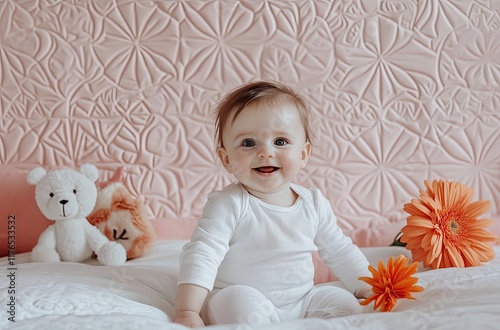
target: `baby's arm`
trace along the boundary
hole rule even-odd
[[[334,273],[346,287],[349,291],[359,298],[363,298],[370,294],[371,290],[371,286],[364,282],[359,280],[359,277],[366,276],[370,278],[371,274],[368,269],[369,262],[365,256],[358,247],[354,244],[350,238],[344,235],[341,229],[337,224],[337,220],[335,216],[328,200],[323,196],[318,194],[316,200],[319,217],[319,222],[318,233],[314,241],[318,247],[318,251],[320,256]]]
[[[200,312],[209,290],[199,286],[191,284],[181,284],[178,286],[175,307],[176,314],[173,321],[177,323],[183,324],[192,328],[198,327],[202,327],[205,325],[200,316]]]
[[[173,322],[181,323],[193,327],[204,326],[203,322],[199,314],[209,291],[213,288],[218,269],[229,248],[229,243],[233,234],[239,215],[240,204],[238,198],[228,193],[220,192],[213,192],[208,195],[208,200],[192,236],[191,241],[185,245],[180,256],[180,265],[176,303],[176,315]]]

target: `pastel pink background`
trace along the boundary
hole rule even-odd
[[[77,166],[86,162],[98,165],[104,181],[120,166],[127,166],[126,186],[145,202],[160,238],[189,238],[209,191],[220,188],[232,181],[214,157],[212,109],[221,96],[237,85],[259,79],[281,80],[301,90],[311,107],[314,142],[313,159],[297,180],[301,185],[319,187],[330,200],[342,227],[359,245],[388,245],[406,221],[403,204],[417,197],[425,179],[454,179],[475,188],[475,198],[493,201],[488,216],[498,223],[492,230],[500,235],[500,1],[371,1],[125,1],[55,0],[25,1],[0,0],[0,200],[1,204],[0,253],[6,254],[7,215],[15,214],[17,253],[30,250],[42,230],[48,225],[34,203],[34,188],[26,183],[26,172],[36,166]]]

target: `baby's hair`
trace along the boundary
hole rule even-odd
[[[216,109],[215,134],[217,146],[224,147],[222,138],[224,129],[228,123],[230,117],[233,113],[232,123],[244,108],[250,105],[261,102],[272,103],[272,102],[289,103],[295,106],[299,113],[304,129],[307,142],[311,142],[309,125],[308,112],[306,104],[302,97],[290,87],[278,82],[262,81],[258,81],[243,85],[231,91],[221,100]]]

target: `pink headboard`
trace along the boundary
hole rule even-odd
[[[8,214],[16,216],[16,240],[18,252],[31,249],[41,230],[49,224],[38,211],[34,202],[34,188],[26,184],[26,172],[36,166],[76,166],[87,162],[97,165],[104,181],[121,165],[127,168],[126,185],[134,195],[144,199],[160,238],[189,238],[209,191],[219,189],[233,180],[215,159],[212,110],[216,102],[229,90],[245,82],[261,79],[281,80],[300,90],[311,106],[314,138],[313,158],[297,180],[302,185],[319,187],[331,201],[343,230],[360,245],[388,245],[405,223],[403,204],[417,197],[425,179],[454,179],[475,188],[475,199],[487,199],[493,203],[487,216],[497,221],[493,230],[500,235],[500,2],[496,1],[331,1],[129,1],[39,0],[0,2],[0,105],[1,219],[0,241],[2,255],[6,249]]]

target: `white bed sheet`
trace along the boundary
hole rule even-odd
[[[9,278],[10,268],[7,258],[0,259],[0,265],[4,271],[4,278],[1,282],[0,291],[2,310],[0,324],[1,329],[156,329],[188,329],[169,320],[173,316],[179,253],[185,241],[157,241],[149,255],[127,262],[124,266],[100,266],[95,259],[82,263],[31,263],[28,252],[15,257],[15,277],[12,283]],[[410,329],[500,329],[500,247],[496,247],[497,258],[484,266],[464,269],[419,270],[419,283],[426,291],[413,294],[418,300],[400,300],[392,313],[373,312],[372,306],[366,306],[363,314],[327,320],[307,319],[266,325],[258,327],[230,325],[208,327],[212,329],[264,329],[268,330],[287,329],[395,329],[399,328]],[[362,248],[372,265],[376,265],[378,258],[386,261],[390,255],[409,254],[406,249],[398,247]],[[15,297],[15,322],[9,322],[9,298]],[[14,287],[15,293],[9,294],[9,286]]]

